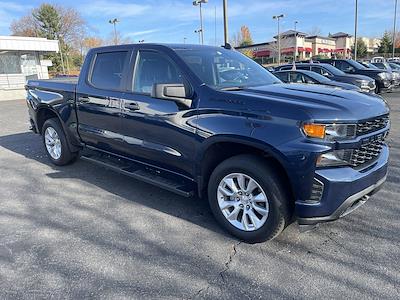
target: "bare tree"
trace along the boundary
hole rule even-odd
[[[321,35],[322,31],[321,30],[318,26],[314,26],[306,33],[310,36],[316,36]]]

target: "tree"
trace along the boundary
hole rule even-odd
[[[357,57],[363,58],[366,57],[367,53],[367,46],[363,40],[362,38],[358,38],[357,41]],[[354,45],[351,48],[352,54],[354,55],[355,52]]]
[[[251,45],[253,44],[253,42],[249,28],[247,26],[243,25],[237,33],[233,35],[230,42],[235,47],[239,47]]]
[[[10,27],[11,33],[18,36],[24,36],[43,37],[55,40],[59,40],[60,49],[63,54],[67,66],[69,69],[69,62],[78,62],[78,59],[68,59],[69,52],[81,49],[81,41],[87,30],[86,23],[80,15],[78,11],[72,8],[67,8],[57,5],[47,4],[43,4],[39,7],[34,9],[27,15],[13,21]],[[59,72],[62,70],[60,54],[50,54],[45,58],[52,59],[53,65],[49,70]],[[72,68],[75,66],[73,63]]]
[[[381,41],[381,44],[378,50],[378,53],[384,53],[382,54],[389,53],[392,51],[392,42],[390,34],[386,31],[385,31]]]
[[[316,36],[321,35],[321,31],[322,32],[320,28],[317,26],[315,26],[311,28],[312,29],[307,32],[308,36]]]

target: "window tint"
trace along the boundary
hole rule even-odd
[[[296,69],[303,70],[310,70],[310,67],[308,66],[296,65]]]
[[[288,82],[288,73],[286,72],[282,73],[274,73],[274,75],[284,82]]]
[[[106,89],[117,90],[121,88],[121,83],[123,70],[125,61],[127,57],[128,51],[120,51],[116,52],[97,53],[94,64],[90,81],[94,86],[102,89]]]
[[[138,59],[136,66],[133,90],[136,92],[149,94],[152,90],[153,84],[166,84],[170,83],[174,84],[179,83],[183,83],[183,78],[182,74],[175,64],[167,57],[164,55],[156,52],[144,51],[140,51]]]
[[[295,83],[304,83],[303,77],[301,73],[293,72],[291,72],[290,75],[290,82]]]
[[[330,72],[323,68],[319,67],[314,67],[314,65],[311,69],[311,71],[312,71],[324,76],[333,76]]]
[[[345,61],[335,61],[335,67],[336,67],[341,70],[345,72],[348,72],[355,71],[355,68],[347,62]]]

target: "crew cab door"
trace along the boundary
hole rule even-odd
[[[197,117],[195,113],[196,109],[190,84],[186,81],[185,76],[175,62],[167,54],[153,50],[138,50],[134,56],[135,62],[131,77],[130,92],[126,92],[123,97],[122,110],[122,132],[124,136],[126,154],[130,157],[155,166],[167,169],[192,178],[194,166],[193,161],[195,150],[195,128],[192,124],[192,120]],[[152,92],[156,84],[171,84],[184,85],[188,95],[187,99],[176,100],[155,98]]]
[[[121,129],[121,101],[126,79],[126,71],[129,61],[130,51],[124,50],[108,50],[104,52],[97,52],[91,56],[90,64],[86,64],[86,73],[81,75],[80,81],[78,85],[77,96],[77,107],[78,131],[83,142],[87,144],[104,150],[115,151],[121,147],[123,139],[120,133]]]

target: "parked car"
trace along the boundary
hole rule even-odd
[[[375,80],[367,76],[361,75],[357,75],[347,74],[331,65],[332,64],[320,63],[296,63],[296,70],[307,70],[315,72],[333,81],[345,83],[354,85],[360,88],[363,92],[374,93],[376,88],[375,84]],[[284,65],[276,68],[276,70],[291,70],[293,67],[293,65]]]
[[[375,80],[376,88],[376,93],[380,93],[384,91],[390,91],[392,87],[391,79],[391,75],[389,72],[381,70],[375,70],[367,68],[359,63],[353,60],[349,59],[321,59],[320,62],[323,63],[328,63],[332,65],[346,73],[350,74],[354,74],[363,75],[373,78]]]
[[[394,88],[398,88],[400,85],[400,71],[392,68],[388,62],[372,62],[371,64],[378,68],[379,69],[388,71],[392,76],[392,84]]]
[[[339,89],[285,84],[255,62],[236,51],[218,47],[191,45],[136,44],[112,46],[91,49],[87,55],[78,80],[71,79],[49,80],[30,80],[27,84],[27,102],[32,130],[41,134],[44,147],[51,162],[59,166],[73,163],[78,157],[187,197],[194,196],[207,197],[214,216],[225,229],[242,240],[253,242],[276,237],[295,217],[302,227],[334,220],[346,215],[361,205],[380,188],[386,178],[389,154],[385,139],[390,127],[389,108],[381,97]]]
[[[323,85],[327,87],[341,88],[343,89],[357,91],[361,92],[360,88],[354,85],[335,81],[329,79],[315,72],[306,70],[283,70],[281,71],[277,71],[273,73],[276,76],[281,80],[286,83],[314,84]]]

